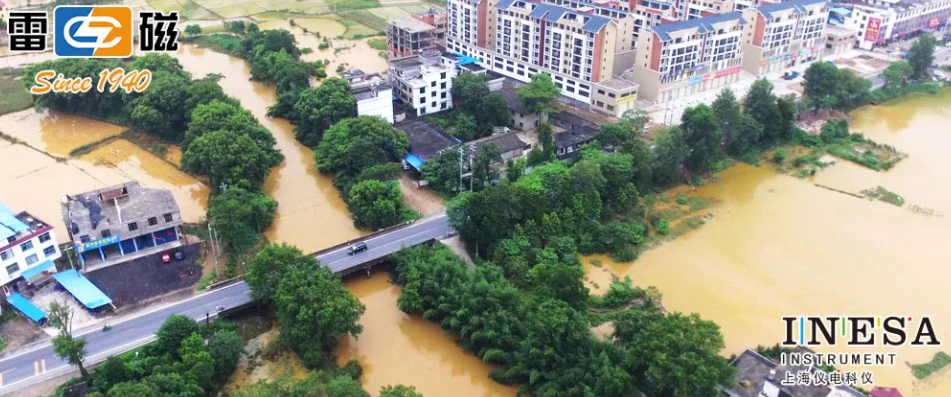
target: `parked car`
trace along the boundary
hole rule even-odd
[[[352,245],[347,248],[347,251],[348,255],[353,255],[360,252],[365,251],[368,249],[366,244],[362,242],[360,242]]]
[[[173,257],[175,261],[180,261],[184,259],[185,259],[185,255],[182,251],[178,250],[173,252]]]
[[[167,252],[163,253],[162,254],[162,259],[161,259],[163,264],[167,264],[171,262],[171,257],[169,253]]]
[[[783,74],[782,78],[786,80],[792,80],[796,78],[800,75],[800,73],[795,71],[790,71],[792,72],[787,72]]]

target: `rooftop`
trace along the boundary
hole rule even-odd
[[[701,33],[708,33],[716,30],[713,25],[719,23],[734,21],[738,20],[741,25],[746,25],[746,21],[742,17],[742,13],[738,12],[731,12],[717,15],[666,24],[657,25],[651,28],[663,41],[670,41],[672,37],[668,34],[683,30],[696,28]]]
[[[613,77],[598,83],[601,86],[617,91],[625,90],[639,87],[638,84],[626,79],[618,77]]]
[[[395,125],[396,128],[405,132],[409,141],[410,151],[414,153],[424,160],[436,155],[440,152],[448,148],[461,144],[461,141],[456,138],[451,136],[435,125],[429,123],[422,118],[412,120],[403,122]]]
[[[0,251],[24,238],[42,231],[52,229],[49,225],[26,212],[14,213],[0,202]]]
[[[901,393],[897,388],[883,387],[874,387],[869,394],[870,397],[904,397]]]
[[[799,14],[807,12],[805,7],[814,4],[826,3],[826,0],[794,0],[780,3],[757,7],[757,10],[762,14],[768,18],[772,18],[772,13],[775,12],[793,9],[795,14]]]
[[[404,18],[388,21],[388,23],[402,30],[404,30],[410,33],[417,33],[429,31],[437,29],[435,27],[412,17],[404,17]]]
[[[378,97],[380,92],[384,92],[388,90],[392,90],[392,87],[389,83],[382,82],[375,84],[366,84],[351,87],[351,92],[355,100],[359,102],[360,101]],[[391,93],[387,95],[393,95]]]
[[[520,98],[517,93],[516,89],[510,86],[506,85],[500,90],[498,92],[506,103],[509,110],[516,112],[523,113],[527,113],[528,111],[524,106]]]
[[[837,36],[852,36],[854,35],[859,31],[852,29],[840,25],[832,24],[827,24],[825,28],[826,33],[830,35]]]
[[[529,148],[531,145],[523,141],[514,133],[509,132],[509,133],[494,135],[465,143],[477,153],[478,153],[484,145],[491,144],[495,144],[500,149],[501,153],[505,153],[517,150],[524,150]]]
[[[428,10],[415,13],[413,14],[416,15],[421,15],[419,16],[428,15],[437,15],[446,14],[446,11],[444,10],[437,9],[433,8],[429,8]]]
[[[597,133],[597,129],[589,126],[583,126],[579,127],[572,127],[560,132],[556,132],[553,136],[556,148],[561,148],[578,145],[592,141]]]
[[[552,23],[571,22],[583,24],[582,30],[593,33],[598,32],[612,20],[605,17],[584,13],[555,5],[525,0],[501,0],[497,5],[497,9],[506,10],[513,6],[520,8],[530,10],[530,18],[543,19]],[[581,20],[581,22],[574,21],[573,19]]]
[[[556,126],[560,127],[566,130],[573,128],[589,127],[596,131],[601,127],[595,122],[575,114],[564,111],[561,111],[556,113],[550,117],[550,122]]]
[[[145,221],[152,217],[162,218],[166,214],[173,214],[173,226],[181,223],[177,202],[171,192],[166,190],[142,188],[136,180],[97,190],[65,196],[61,207],[64,219],[71,237],[75,243],[91,241],[117,235],[121,240],[128,236],[138,236],[151,231],[150,227]],[[164,229],[170,226],[164,219],[157,219],[154,230]],[[129,231],[128,223],[136,222],[138,227],[133,231]]]
[[[781,381],[786,378],[786,373],[791,372],[794,377],[798,371],[822,371],[817,368],[806,366],[786,366],[780,365],[752,350],[748,349],[731,363],[737,370],[732,387],[724,390],[729,396],[736,397],[784,396],[795,397],[827,397],[833,390],[826,386],[800,385],[784,386]],[[840,394],[859,397],[863,395],[848,387],[841,387],[834,391]],[[810,349],[801,346],[796,348],[797,353],[811,353]]]

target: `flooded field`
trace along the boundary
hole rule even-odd
[[[329,77],[338,76],[336,71],[339,64],[345,64],[347,69],[360,69],[367,73],[381,73],[389,69],[385,58],[378,55],[380,51],[370,48],[367,42],[370,38],[354,40],[344,39],[328,39],[332,47],[322,50],[318,48],[323,39],[303,31],[301,26],[307,27],[308,20],[295,20],[296,26],[291,26],[288,20],[270,20],[263,22],[259,25],[261,29],[284,29],[293,33],[300,48],[310,48],[314,51],[309,54],[302,54],[301,59],[311,62],[319,60],[331,62],[325,69]],[[310,23],[317,21],[321,24],[339,23],[339,22],[327,19],[312,19]],[[326,37],[337,37],[328,35],[321,34]],[[309,32],[315,29],[308,28]]]
[[[951,262],[951,252],[942,248],[951,237],[951,158],[944,153],[951,145],[951,90],[940,96],[917,96],[885,106],[864,108],[854,113],[854,129],[879,142],[889,144],[911,155],[888,173],[878,173],[843,161],[821,172],[812,182],[777,174],[768,168],[739,164],[719,174],[720,181],[698,189],[695,195],[720,199],[720,203],[710,209],[716,217],[701,229],[645,253],[633,264],[615,264],[605,257],[599,257],[605,268],[620,276],[630,275],[638,286],[656,285],[664,294],[664,306],[673,311],[696,312],[720,325],[727,344],[726,355],[760,344],[773,345],[785,336],[780,316],[817,315],[932,316],[939,338],[951,338],[951,316],[946,309],[951,302],[947,264]],[[843,346],[828,349],[853,352],[897,352],[897,365],[872,368],[877,386],[899,387],[906,396],[943,397],[951,395],[951,381],[946,374],[917,382],[906,364],[926,363],[939,350],[933,347],[847,348]],[[903,207],[860,199],[814,186],[813,182],[852,192],[880,185],[902,195],[908,204]],[[595,267],[586,264],[590,279],[603,280]],[[933,210],[933,216],[912,210],[912,205]]]
[[[332,185],[330,177],[319,173],[314,166],[315,162],[312,151],[296,141],[292,125],[284,119],[266,117],[267,108],[276,102],[274,87],[250,80],[250,69],[244,60],[188,45],[175,54],[185,69],[198,78],[210,73],[220,73],[224,76],[219,82],[227,94],[239,99],[243,107],[249,110],[276,137],[277,147],[285,156],[285,161],[272,170],[265,182],[266,194],[279,202],[274,222],[264,233],[271,242],[284,242],[295,245],[305,252],[311,252],[358,237],[363,234],[353,227],[348,208],[339,195],[339,191]]]
[[[398,309],[397,304],[401,289],[389,281],[389,274],[384,271],[375,271],[369,279],[362,275],[354,275],[345,279],[345,284],[367,308],[361,320],[364,329],[359,338],[345,338],[335,352],[341,365],[351,358],[356,358],[362,364],[364,371],[361,381],[367,391],[375,395],[382,386],[399,383],[415,386],[423,396],[464,396],[477,397],[514,396],[517,388],[500,385],[487,377],[492,367],[483,363],[480,359],[462,349],[446,336],[438,324],[425,320],[418,316],[410,316]]]
[[[37,111],[29,109],[27,110],[0,116],[0,132],[25,143],[32,147],[58,157],[67,158],[72,150],[119,134],[128,128],[83,117],[56,111]]]
[[[121,133],[122,127],[81,117],[57,113],[37,112],[31,109],[0,117],[0,131],[23,143],[16,145],[0,138],[0,181],[4,185],[0,192],[0,201],[15,210],[27,210],[55,227],[60,242],[68,240],[61,217],[59,198],[62,194],[78,193],[137,179],[146,187],[166,189],[172,191],[181,209],[183,219],[187,222],[198,222],[206,213],[208,188],[193,177],[127,141],[118,139],[106,144],[79,158],[69,158],[69,152],[78,147]]]

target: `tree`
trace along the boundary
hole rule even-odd
[[[214,374],[215,379],[220,380],[227,379],[234,371],[243,351],[244,341],[235,331],[227,330],[220,330],[209,336],[208,343],[208,352],[215,363]]]
[[[539,262],[532,267],[529,273],[532,287],[539,296],[554,299],[558,299],[577,309],[584,308],[589,298],[588,291],[583,282],[584,270],[580,263],[576,260],[572,263],[563,262],[552,249],[544,249],[537,256]]]
[[[233,100],[227,101],[215,99],[196,105],[191,114],[191,119],[188,124],[182,149],[187,152],[190,145],[194,140],[208,133],[221,130],[229,131],[246,136],[254,142],[267,156],[271,166],[279,164],[283,159],[283,155],[274,148],[276,140],[267,129],[260,125],[251,112],[241,107]]]
[[[775,140],[779,133],[778,129],[781,115],[777,106],[772,84],[767,79],[758,79],[754,83],[744,99],[743,106],[744,113],[750,116],[755,121],[764,128],[764,139]]]
[[[367,180],[358,183],[350,189],[347,201],[350,206],[356,224],[376,230],[391,226],[400,222],[403,214],[403,207],[402,198],[399,186],[395,181],[389,181],[383,182],[375,180]]]
[[[883,73],[883,76],[888,86],[895,87],[903,85],[907,79],[914,75],[915,71],[907,60],[899,60],[901,61],[892,62]]]
[[[422,171],[423,177],[429,184],[430,187],[440,193],[450,195],[461,189],[462,159],[463,152],[467,155],[468,150],[462,146],[458,146],[440,152],[435,158],[430,159],[424,163]]]
[[[394,386],[388,386],[381,387],[379,397],[422,397],[424,396],[416,391],[415,387],[411,386],[398,385]]]
[[[208,175],[211,180],[212,187],[217,190],[221,188],[222,184],[232,187],[239,187],[255,191],[263,182],[268,173],[273,162],[273,156],[261,149],[259,145],[246,135],[224,130],[218,130],[203,135],[192,141],[182,158],[182,166],[187,171]]]
[[[199,25],[191,24],[185,27],[185,33],[192,36],[197,35],[202,33],[202,29]]]
[[[628,354],[628,365],[630,372],[649,381],[652,388],[658,391],[658,395],[677,397],[711,397],[719,395],[717,385],[731,383],[735,370],[718,354],[725,346],[719,328],[715,323],[702,320],[696,313],[688,316],[677,313],[665,316],[653,310],[633,309],[615,320],[615,338]]]
[[[546,123],[539,126],[536,131],[537,131],[539,143],[542,147],[545,159],[552,161],[556,159],[556,149],[551,125]]]
[[[465,72],[458,75],[452,82],[451,93],[453,99],[459,102],[461,108],[467,112],[471,113],[475,113],[479,101],[490,94],[489,86],[486,81],[486,76],[482,74],[476,74]]]
[[[234,187],[212,197],[208,212],[209,217],[213,219],[215,229],[222,241],[226,243],[226,250],[233,253],[247,252],[260,238],[260,234],[272,223],[274,218],[273,214],[278,205],[276,201],[259,192],[254,192],[238,187]]]
[[[183,341],[190,336],[199,332],[199,325],[191,318],[184,315],[177,314],[168,317],[156,333],[157,347],[160,352],[170,354],[177,356]]]
[[[914,75],[920,78],[926,77],[934,61],[934,55],[936,44],[936,40],[932,34],[925,34],[920,36],[910,48],[907,59],[914,72]]]
[[[300,93],[294,107],[297,140],[307,146],[313,148],[319,143],[326,129],[344,119],[356,116],[356,106],[347,81],[339,78],[330,78],[323,81],[318,87],[305,89]]]
[[[644,192],[649,191],[652,175],[651,164],[653,156],[650,149],[644,141],[638,140],[631,140],[621,148],[620,153],[630,155],[632,160],[631,164],[632,166],[631,171],[633,175],[632,182],[636,185],[637,189]]]
[[[737,124],[741,115],[741,111],[740,106],[733,91],[729,88],[724,88],[718,95],[712,105],[713,113],[719,123],[721,130],[729,136],[731,132],[731,127]]]
[[[813,105],[817,113],[822,108],[830,108],[835,104],[832,100],[840,83],[838,80],[839,76],[838,69],[835,65],[825,62],[813,62],[806,70],[803,76],[804,80],[804,93],[809,103]]]
[[[646,125],[651,121],[649,113],[644,110],[639,109],[637,110],[627,110],[622,114],[620,124],[629,131],[632,137],[637,137],[643,135]]]
[[[242,35],[246,32],[247,28],[246,22],[243,20],[236,20],[234,21],[225,21],[224,24],[225,30],[228,32],[237,34]]]
[[[83,364],[87,353],[86,349],[87,341],[84,337],[77,338],[73,336],[72,322],[74,315],[73,311],[67,304],[58,302],[54,300],[49,305],[47,318],[49,324],[54,328],[58,329],[59,333],[52,340],[55,354],[66,361],[71,365],[77,366],[83,378],[88,379],[89,375]]]
[[[820,137],[825,143],[829,144],[841,139],[849,137],[848,122],[840,119],[833,119],[826,122],[822,127]]]
[[[686,164],[689,169],[696,172],[702,172],[711,168],[714,163],[722,157],[722,152],[720,148],[721,136],[719,124],[711,108],[703,103],[695,107],[685,109],[682,118],[681,128],[683,132],[685,143],[689,149]]]
[[[356,175],[365,168],[401,158],[407,153],[409,144],[405,132],[396,129],[380,117],[370,116],[361,116],[342,120],[326,131],[324,136],[314,153],[317,162],[316,167],[322,171]]]
[[[631,132],[620,123],[609,123],[601,125],[601,128],[595,136],[595,138],[604,148],[611,147],[611,148],[618,147],[627,141],[632,137]]]
[[[531,76],[531,82],[528,84],[519,88],[517,93],[524,107],[530,112],[546,112],[550,110],[555,100],[560,93],[560,89],[556,86],[552,80],[551,75],[544,73],[538,73]]]
[[[747,114],[741,114],[737,121],[732,128],[727,141],[727,149],[730,154],[734,156],[742,156],[750,149],[756,146],[763,134],[763,127]]]
[[[497,145],[490,143],[478,146],[476,157],[473,166],[472,178],[478,182],[479,190],[483,189],[492,181],[498,178],[498,173],[492,168],[493,164],[502,162],[501,152]]]
[[[682,131],[676,126],[658,134],[655,143],[655,147],[653,151],[653,158],[651,164],[651,172],[654,182],[658,185],[662,186],[674,183],[679,181],[683,173],[683,166],[688,154],[688,148],[684,140]]]
[[[500,94],[494,93],[483,97],[475,104],[475,109],[472,113],[478,123],[478,133],[474,137],[480,137],[487,136],[492,133],[493,127],[509,125],[510,115],[507,104]]]
[[[454,136],[465,142],[473,140],[478,134],[478,124],[475,117],[461,111],[457,116],[454,128],[452,132]]]

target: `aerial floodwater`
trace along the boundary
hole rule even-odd
[[[884,174],[843,161],[821,171],[813,180],[802,180],[774,172],[766,161],[759,167],[739,164],[719,174],[719,181],[697,189],[695,195],[720,199],[720,203],[710,209],[715,218],[695,232],[643,253],[636,262],[618,265],[601,256],[602,268],[587,265],[589,279],[604,283],[604,269],[620,277],[628,274],[637,285],[660,287],[667,310],[698,313],[721,326],[727,347],[725,354],[739,353],[758,344],[772,345],[784,339],[782,316],[844,316],[848,315],[930,317],[946,347],[951,337],[951,274],[947,268],[951,260],[951,176],[951,155],[951,89],[939,95],[916,95],[880,106],[862,108],[854,112],[852,130],[881,143],[892,145],[910,156]],[[836,347],[823,347],[819,352],[898,352],[895,365],[870,368],[836,367],[840,370],[872,370],[876,385],[900,388],[905,396],[951,397],[951,376],[946,369],[920,381],[913,376],[909,364],[925,364],[943,347],[845,347],[842,342]],[[879,201],[872,201],[817,187],[815,183],[853,193],[880,186],[905,198],[901,207]]]
[[[267,108],[276,102],[275,88],[256,81],[250,81],[250,66],[243,60],[209,50],[186,45],[175,55],[186,71],[191,72],[196,79],[211,73],[219,73],[224,76],[219,82],[225,93],[238,99],[274,136],[277,142],[276,146],[285,156],[284,162],[273,169],[265,182],[266,194],[279,203],[274,223],[263,233],[271,242],[285,242],[296,246],[305,252],[312,252],[359,237],[362,233],[353,226],[349,210],[331,181],[331,176],[319,173],[316,169],[312,151],[295,140],[294,126],[284,119],[266,117]]]

